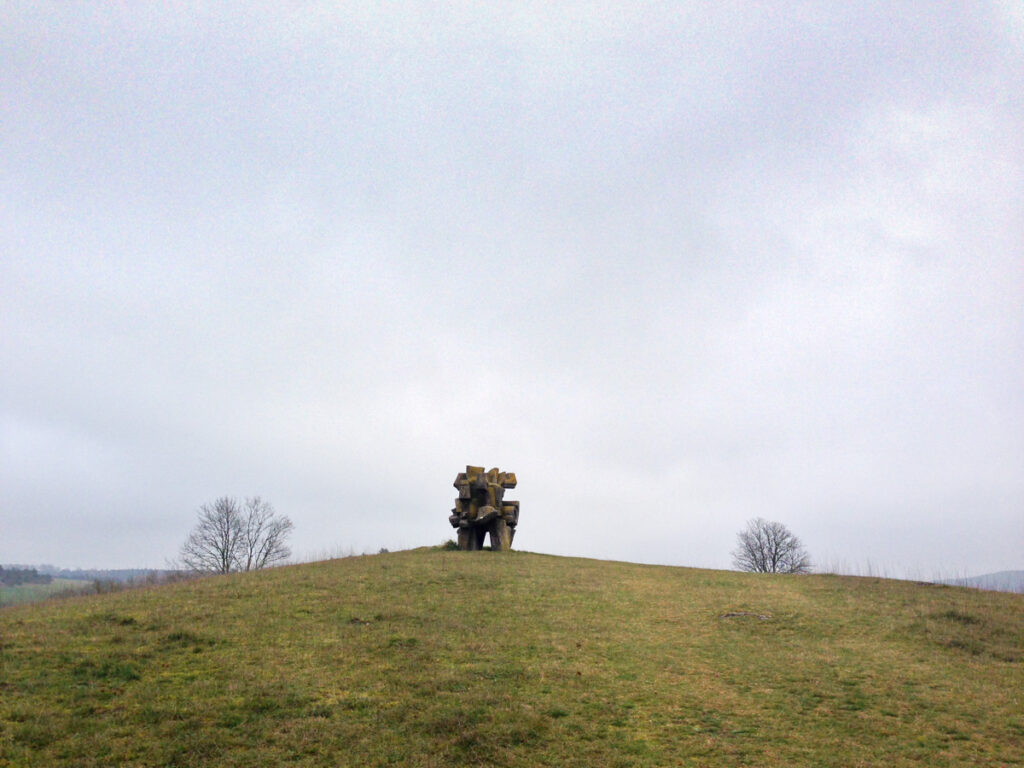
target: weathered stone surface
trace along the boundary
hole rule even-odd
[[[510,549],[519,517],[519,501],[503,499],[505,490],[515,488],[518,482],[514,473],[500,472],[496,467],[486,472],[483,467],[466,466],[466,471],[458,474],[453,485],[460,492],[449,519],[450,525],[458,530],[458,543],[460,550],[482,550],[486,536],[490,535],[491,549],[497,551],[506,551]]]

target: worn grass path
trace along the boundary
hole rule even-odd
[[[510,553],[466,553],[426,549],[283,568],[269,571],[0,610],[0,766],[184,766],[483,765],[516,766],[991,766],[1024,764],[1024,596],[892,581],[831,576],[775,577]]]

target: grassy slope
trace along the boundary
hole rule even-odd
[[[281,765],[733,766],[754,765],[1014,765],[1024,763],[1024,596],[870,579],[827,576],[774,577],[530,555],[417,550],[0,610],[0,765],[276,766]]]

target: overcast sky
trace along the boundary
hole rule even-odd
[[[782,521],[803,539],[818,566],[926,577],[1024,568],[1024,3],[1005,2],[331,3],[108,3],[0,2],[0,561],[88,567],[161,567],[175,557],[202,504],[222,495],[261,495],[294,521],[293,549],[299,558],[437,544],[449,538],[454,476],[470,463],[517,472],[522,513],[515,547],[538,552],[727,569],[738,529],[753,516]]]

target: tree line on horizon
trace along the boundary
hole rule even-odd
[[[15,567],[5,568],[0,565],[0,584],[10,587],[26,584],[48,584],[52,582],[52,576],[45,573],[39,573],[36,568],[23,568]]]

